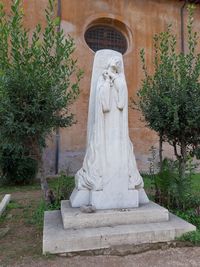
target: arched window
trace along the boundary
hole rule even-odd
[[[87,44],[92,50],[96,52],[97,51],[101,49],[111,49],[119,52],[123,54],[126,52],[128,46],[126,37],[125,37],[123,33],[117,29],[111,26],[101,24],[103,25],[95,25],[88,28],[85,33],[84,37]]]

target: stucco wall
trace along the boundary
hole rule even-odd
[[[141,84],[143,76],[141,68],[139,52],[141,48],[145,49],[149,70],[151,70],[153,57],[153,44],[152,39],[154,34],[166,29],[168,23],[172,23],[174,31],[180,40],[180,9],[183,3],[177,0],[108,0],[61,0],[62,12],[62,22],[61,26],[66,34],[70,34],[74,38],[76,45],[76,50],[74,55],[78,60],[79,67],[84,70],[84,77],[81,81],[80,85],[81,93],[79,98],[71,109],[76,114],[77,124],[67,129],[60,129],[60,143],[59,164],[60,170],[66,169],[74,171],[80,167],[84,155],[86,140],[87,116],[90,87],[90,82],[94,53],[87,45],[84,39],[84,33],[88,25],[96,19],[106,17],[123,22],[127,26],[129,38],[129,46],[127,52],[123,55],[124,61],[126,78],[129,92],[129,97],[134,97],[136,100],[136,93]],[[141,121],[141,114],[135,110],[129,109],[129,124],[130,136],[134,146],[137,161],[140,169],[144,170],[148,170],[149,166],[148,162],[149,150],[152,145],[158,147],[158,140],[156,134],[145,127],[145,123]],[[43,10],[48,1],[46,0],[23,0],[26,17],[25,23],[31,30],[38,21],[44,24],[44,15]],[[46,170],[49,174],[54,172],[55,164],[55,136],[53,135],[44,154]],[[200,18],[200,8],[196,11],[197,22],[194,28],[200,32],[200,25],[197,23]],[[166,144],[165,149],[165,154],[170,154],[170,148]],[[8,6],[10,1],[3,1]]]

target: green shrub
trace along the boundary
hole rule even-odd
[[[13,148],[9,149],[8,148],[0,151],[0,167],[1,171],[0,182],[2,184],[21,184],[19,185],[25,184],[29,184],[32,182],[36,175],[38,168],[38,164],[36,160],[32,158],[23,156],[23,154],[14,150]]]
[[[194,31],[193,24],[194,20],[193,16],[194,12],[194,5],[188,5],[188,16],[186,42],[187,49],[185,53],[178,48],[178,38],[173,33],[171,24],[166,31],[159,33],[154,36],[154,49],[153,72],[148,70],[145,54],[144,50],[141,50],[141,56],[142,66],[144,73],[144,77],[141,87],[138,92],[138,102],[137,106],[142,113],[149,128],[153,130],[159,135],[160,143],[160,148],[159,150],[161,166],[162,164],[162,145],[163,141],[168,142],[173,148],[178,163],[179,181],[181,189],[181,183],[185,184],[185,177],[187,173],[186,167],[188,156],[199,156],[200,142],[200,55],[198,48],[199,37],[198,33]]]
[[[0,3],[0,158],[1,163],[0,166],[2,172],[3,178],[19,183],[23,183],[36,174],[36,165],[32,159],[37,160],[39,166],[43,188],[47,191],[48,187],[42,171],[42,152],[46,145],[47,137],[57,128],[70,126],[75,123],[74,116],[70,111],[70,107],[79,94],[79,82],[81,77],[81,73],[77,66],[76,59],[72,58],[75,47],[74,41],[70,36],[66,36],[61,28],[59,31],[60,19],[55,17],[55,0],[48,0],[48,6],[45,12],[46,21],[44,29],[39,23],[32,32],[24,27],[24,16],[22,0],[12,0],[10,14],[8,15],[2,3]],[[5,159],[9,156],[9,164]]]

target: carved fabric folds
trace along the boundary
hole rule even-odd
[[[132,144],[129,137],[128,122],[128,94],[124,71],[122,55],[120,53],[110,50],[100,50],[95,55],[92,77],[90,94],[88,118],[87,143],[86,153],[82,167],[75,176],[76,184],[76,188],[79,190],[83,189],[90,190],[103,190],[105,184],[109,182],[109,177],[116,176],[116,179],[128,179],[129,183],[129,189],[142,188],[143,186],[143,180],[138,170]],[[121,72],[117,74],[112,86],[108,81],[103,78],[103,72],[109,68],[111,61],[116,58],[121,61]],[[113,52],[115,52],[115,56],[113,58]]]

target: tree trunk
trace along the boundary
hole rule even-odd
[[[163,158],[162,154],[163,150],[163,139],[162,134],[160,134],[159,139],[159,155],[160,169],[161,172],[162,168],[162,164]]]
[[[39,175],[41,186],[41,188],[44,194],[44,198],[45,197],[48,190],[49,189],[47,181],[44,173],[43,162],[42,155],[40,155],[38,159],[39,171]]]
[[[31,157],[35,159],[37,161],[38,165],[38,176],[40,180],[41,188],[43,192],[44,200],[45,200],[47,204],[53,204],[55,201],[55,197],[53,191],[50,189],[49,188],[45,174],[44,170],[42,154],[42,150],[38,142],[39,138],[38,136],[34,136],[34,137],[27,139],[26,146],[27,147]]]
[[[49,188],[46,177],[45,176],[43,165],[43,161],[42,156],[40,153],[38,160],[39,164],[39,174],[41,186],[41,188],[43,192],[44,200],[45,200],[47,204],[53,204],[55,201],[55,197],[53,191],[50,189]]]
[[[161,173],[162,167],[162,159],[163,161],[162,155],[162,151],[163,151],[162,147],[163,141],[162,134],[160,134],[159,137],[159,170]],[[159,189],[157,184],[155,180],[155,202],[160,204],[164,204],[161,202],[163,202],[162,197],[162,193]]]
[[[187,154],[187,147],[184,141],[182,141],[181,144],[181,158],[179,160],[179,174],[182,181],[185,177],[186,168]]]
[[[182,141],[180,145],[181,149],[180,148],[181,157],[179,159],[179,197],[178,204],[179,208],[183,208],[184,203],[183,199],[183,195],[185,191],[185,184],[184,186],[185,180],[186,171],[187,153],[187,147],[184,141]]]
[[[38,162],[38,177],[40,178],[41,188],[43,192],[44,200],[45,200],[47,204],[53,204],[55,201],[55,197],[52,190],[50,189],[49,188],[45,174],[43,164],[42,151],[40,148],[38,141],[38,137],[37,136],[33,138],[32,138],[27,141],[27,147],[28,147],[32,157]]]

